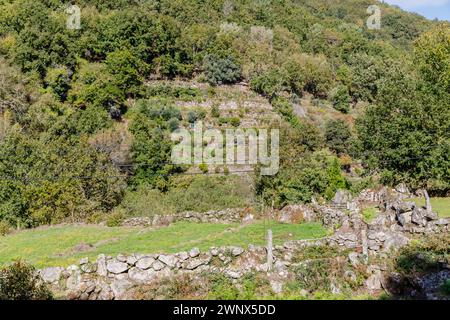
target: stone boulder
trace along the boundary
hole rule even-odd
[[[332,203],[336,205],[345,205],[352,200],[352,197],[350,192],[346,190],[338,190],[335,195],[333,199],[332,198]]]
[[[174,268],[177,264],[178,260],[177,257],[176,257],[172,255],[159,255],[158,260],[160,261],[166,265],[170,268]]]
[[[192,248],[189,252],[189,256],[193,258],[198,256],[200,254],[200,250],[197,248]]]
[[[398,221],[399,222],[401,226],[405,227],[406,226],[412,222],[412,217],[413,211],[407,211],[409,212],[405,212],[397,213],[397,217]]]
[[[370,291],[377,291],[382,289],[383,276],[381,270],[377,269],[378,268],[373,268],[372,273],[365,282],[365,284],[366,288]],[[368,269],[371,269],[372,265],[371,267],[370,265]]]
[[[61,267],[48,267],[50,268],[46,268],[40,271],[40,275],[43,281],[47,283],[52,283],[56,282],[60,279],[62,274],[65,269]]]
[[[399,200],[392,203],[391,204],[391,208],[398,214],[406,213],[408,212],[412,212],[415,208],[416,206],[414,202],[410,202],[402,201]]]
[[[396,191],[401,194],[408,196],[410,195],[410,192],[408,188],[405,183],[402,183],[398,184],[395,188]]]
[[[278,222],[285,223],[299,223],[304,221],[307,222],[311,222],[316,219],[316,215],[314,211],[309,207],[305,205],[298,204],[294,205],[288,205],[283,208],[279,213],[277,217]]]
[[[426,216],[427,214],[426,210],[425,210],[421,208],[415,208],[412,213],[411,218],[411,222],[417,225],[422,226],[426,226],[427,222]]]
[[[156,273],[153,269],[143,270],[139,268],[135,267],[133,267],[128,271],[128,275],[130,279],[130,280],[139,283],[144,283],[148,282],[152,280],[156,277]]]
[[[155,261],[156,261],[154,257],[150,256],[144,256],[135,263],[135,266],[138,268],[145,270],[150,268]]]
[[[115,300],[121,300],[126,299],[126,294],[129,288],[130,289],[133,285],[133,284],[130,280],[126,279],[119,279],[114,281],[113,281],[110,286],[112,292],[113,292]]]
[[[398,249],[408,244],[410,240],[410,239],[401,233],[399,232],[394,232],[390,231],[385,233],[386,236],[383,247],[384,247],[384,251],[388,251],[392,249]]]
[[[203,265],[205,265],[209,263],[211,259],[211,256],[209,255],[203,255],[205,256],[200,256],[196,258],[192,258],[183,263],[183,268],[184,268],[188,270],[193,270]]]
[[[107,262],[106,267],[108,272],[115,274],[119,274],[123,273],[127,271],[129,267],[128,264],[117,260],[118,259],[112,259],[108,261]]]

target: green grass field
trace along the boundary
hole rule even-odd
[[[236,245],[245,247],[249,244],[261,245],[265,244],[265,235],[268,228],[272,228],[275,244],[280,244],[288,240],[321,238],[327,235],[327,231],[318,223],[292,224],[282,224],[266,221],[260,221],[243,227],[236,224],[216,224],[176,223],[169,226],[151,230],[133,228],[117,227],[113,228],[89,225],[74,225],[49,227],[23,231],[0,238],[0,266],[15,259],[23,259],[38,267],[51,266],[66,266],[76,262],[83,257],[94,259],[101,253],[114,256],[120,253],[128,254],[133,253],[172,253],[189,250],[194,247],[206,250],[214,246]],[[81,244],[88,244],[93,246],[83,251],[75,249]]]
[[[433,211],[437,212],[439,216],[439,217],[443,218],[446,217],[450,217],[450,197],[433,197],[435,198],[431,198],[431,204]],[[421,198],[416,198],[408,199],[408,201],[412,201],[416,202],[416,204],[421,206],[425,206],[425,200],[422,196]]]

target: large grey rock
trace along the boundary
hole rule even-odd
[[[197,248],[192,248],[189,253],[189,256],[193,258],[198,256],[200,254],[200,250]]]
[[[137,267],[144,270],[148,269],[152,266],[155,261],[156,260],[152,257],[146,256],[148,257],[144,257],[138,260],[135,265]]]
[[[438,218],[438,214],[436,212],[432,211],[428,211],[424,209],[422,210],[424,210],[424,214],[423,214],[425,218],[427,218],[429,220],[437,220]]]
[[[180,261],[184,261],[188,259],[189,258],[189,254],[186,252],[181,252],[177,254],[178,257]]]
[[[415,224],[421,226],[425,226],[427,222],[425,217],[426,213],[426,210],[419,208],[415,208],[412,213],[411,217],[411,221]]]
[[[351,252],[350,254],[349,252],[348,258],[352,266],[355,267],[359,265],[360,265],[360,263],[359,256],[357,252]]]
[[[120,279],[122,280],[116,280],[112,282],[110,286],[116,300],[121,300],[125,298],[125,295],[128,289],[130,289],[133,285],[133,284],[130,280],[124,279]]]
[[[83,271],[85,273],[93,273],[97,271],[97,264],[91,263],[87,262],[89,263],[82,264],[80,267],[81,271]]]
[[[72,265],[67,268],[67,273],[68,271],[69,275],[66,282],[66,286],[69,291],[72,291],[77,289],[81,282],[81,272],[78,266],[74,265]]]
[[[397,214],[397,218],[399,222],[402,226],[405,226],[412,222],[412,211],[408,211],[410,212],[405,212]]]
[[[51,267],[41,270],[40,275],[44,282],[48,283],[52,283],[58,281],[61,277],[61,275],[64,270],[64,268],[60,267]]]
[[[386,235],[386,239],[384,242],[384,251],[389,251],[392,249],[397,249],[402,247],[408,244],[410,240],[410,239],[401,233],[399,232],[387,232]]]
[[[241,255],[244,251],[244,249],[240,247],[233,247],[231,251],[231,252],[233,256],[237,256]]]
[[[126,260],[126,261],[128,264],[133,266],[134,265],[135,265],[138,260],[137,259],[134,255],[130,255],[132,256],[128,256]]]
[[[163,263],[171,268],[174,268],[176,265],[178,261],[178,260],[175,256],[171,255],[160,255],[158,258],[159,261],[163,262]]]
[[[310,222],[316,220],[316,215],[313,209],[305,205],[296,204],[294,205],[288,205],[283,208],[279,213],[277,220],[282,223],[298,223],[302,221]]]
[[[101,276],[107,276],[106,258],[107,257],[103,254],[100,254],[97,258],[97,274]]]
[[[239,271],[233,270],[225,270],[225,275],[234,279],[239,279],[242,275]]]
[[[97,300],[111,300],[114,298],[114,294],[109,285],[105,283],[101,283],[96,286],[100,289],[99,290]]]
[[[400,193],[405,195],[409,195],[410,194],[409,190],[406,185],[405,183],[401,183],[399,184],[395,187],[395,190]]]
[[[128,272],[129,279],[135,282],[140,283],[147,283],[151,281],[155,278],[155,273],[156,273],[153,269],[143,270],[139,268],[135,267],[132,267]]]
[[[272,281],[271,279],[270,284],[272,290],[275,294],[279,294],[282,293],[283,289],[283,283],[279,281],[273,280]]]
[[[127,256],[123,255],[124,254],[119,254],[116,259],[121,262],[127,262]]]
[[[392,204],[392,208],[399,214],[408,212],[412,212],[416,206],[414,202],[397,201]]]
[[[114,274],[119,274],[127,271],[129,267],[127,263],[118,261],[119,260],[113,259],[108,261],[106,266],[108,271]]]
[[[156,271],[158,271],[164,268],[165,266],[162,262],[158,261],[155,261],[152,266],[152,268]]]
[[[449,225],[450,223],[450,219],[448,218],[442,218],[440,219],[439,219],[433,222],[436,225],[442,226]]]
[[[351,201],[351,197],[352,199],[350,192],[349,192],[345,190],[338,190],[332,200],[333,203],[337,205],[346,205],[347,203],[347,202]]]
[[[379,271],[375,271],[365,282],[365,284],[368,290],[372,291],[376,291],[381,289],[382,287],[382,280],[383,280],[381,271],[377,270]]]
[[[208,264],[210,260],[210,257],[198,257],[198,258],[187,260],[183,265],[184,268],[189,270],[193,270],[199,267],[199,266]]]

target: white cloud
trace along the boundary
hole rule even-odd
[[[384,0],[384,2],[391,4],[400,6],[401,8],[408,9],[413,9],[422,7],[439,7],[444,6],[448,4],[450,4],[450,0]]]

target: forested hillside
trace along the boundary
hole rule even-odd
[[[95,221],[104,217],[141,213],[150,202],[155,212],[174,212],[248,206],[263,201],[281,207],[289,203],[310,202],[313,198],[330,199],[340,187],[356,191],[375,184],[393,185],[403,182],[413,189],[426,188],[431,194],[446,195],[450,189],[450,23],[433,21],[378,2],[355,0],[241,0],[235,1],[211,0],[76,0],[81,10],[81,29],[66,28],[66,2],[54,0],[0,0],[0,221],[10,227],[28,227],[64,221]],[[181,126],[185,127],[199,119],[209,119],[222,128],[239,126],[248,111],[244,108],[236,115],[221,116],[216,108],[194,108],[206,100],[223,99],[220,94],[239,82],[246,90],[246,95],[267,101],[276,115],[259,125],[280,128],[280,172],[275,176],[252,176],[253,182],[228,174],[228,168],[216,169],[224,175],[182,175],[190,168],[170,164],[171,132]],[[369,30],[366,25],[368,5],[375,3],[382,9],[381,30]],[[300,117],[296,107],[304,103],[311,103],[308,116]],[[180,107],[180,101],[195,106],[187,111]]]

